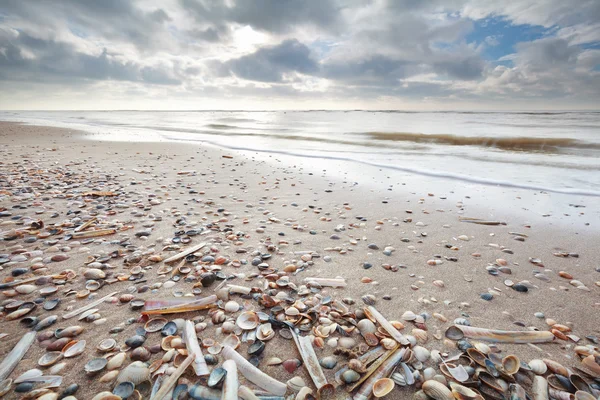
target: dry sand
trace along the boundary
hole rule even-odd
[[[231,233],[243,232],[243,242],[228,241],[222,232],[208,235],[217,253],[231,259],[252,259],[251,251],[267,252],[263,244],[271,240],[279,249],[267,263],[278,270],[299,257],[292,252],[310,250],[320,254],[307,269],[290,278],[299,285],[306,276],[346,278],[347,288],[322,291],[338,299],[352,297],[360,308],[362,295],[371,294],[377,297],[376,308],[390,320],[399,320],[404,311],[444,315],[449,321],[444,323],[434,318],[428,319],[429,340],[425,347],[453,352],[433,335],[443,333],[455,318],[465,317],[476,327],[518,330],[523,326],[548,330],[545,321],[534,316],[537,311],[573,329],[573,333],[582,338],[581,343],[590,343],[585,336],[600,336],[600,270],[598,218],[584,208],[572,210],[572,225],[553,225],[551,217],[531,226],[505,215],[506,226],[488,226],[459,222],[459,216],[489,218],[484,204],[469,203],[469,208],[439,194],[423,192],[414,186],[401,193],[361,190],[347,183],[297,170],[256,161],[248,156],[212,147],[174,143],[124,143],[92,141],[93,135],[56,128],[29,126],[0,122],[0,210],[57,223],[74,217],[66,212],[79,210],[83,216],[98,204],[125,203],[129,208],[115,208],[117,214],[106,217],[134,226],[131,230],[102,238],[96,243],[72,247],[68,260],[48,265],[52,274],[67,268],[79,272],[90,254],[105,254],[122,247],[107,243],[122,235],[130,237],[130,244],[168,256],[175,253],[163,252],[164,242],[174,237],[175,225],[177,212],[198,227],[214,221],[220,229],[231,223]],[[112,389],[112,385],[87,377],[82,368],[95,354],[94,348],[103,338],[114,337],[120,345],[142,324],[126,324],[123,332],[111,335],[108,330],[140,315],[125,304],[102,304],[99,312],[106,321],[102,326],[73,319],[58,321],[51,329],[81,324],[86,330],[78,337],[87,341],[87,352],[66,362],[61,390],[73,382],[82,386],[75,396],[80,399],[91,399],[95,393]],[[572,350],[574,342],[557,341],[535,347],[527,345],[498,345],[506,353],[517,354],[523,361],[547,357],[568,365],[579,365]],[[26,171],[40,170],[30,181],[42,180],[46,183],[71,181],[71,187],[58,186],[51,190],[34,187],[35,198],[23,199],[15,195],[26,182],[11,181]],[[80,275],[57,292],[64,302],[51,313],[62,316],[68,308],[78,308],[90,301],[63,295],[67,289],[81,290],[86,280]],[[2,321],[0,332],[7,334],[0,346],[0,356],[6,355],[27,329],[16,321]],[[293,343],[277,336],[268,343],[262,357],[299,358]],[[163,288],[134,295],[145,300],[173,298],[173,290],[191,291],[192,284],[182,280],[170,289]],[[10,377],[14,378],[34,366],[44,351],[36,341]],[[98,199],[79,209],[82,198],[73,194],[94,190],[120,192],[117,198]],[[311,382],[302,367],[290,375],[281,366],[261,367],[266,373],[284,382],[296,374]],[[0,255],[16,244],[28,250],[48,248],[43,239],[27,244],[20,240],[0,242]],[[513,274],[489,275],[485,268],[500,258],[506,259]],[[98,296],[142,286],[131,282],[120,282],[100,288]],[[145,241],[133,235],[143,230],[149,214],[162,217]],[[537,286],[521,294],[504,285],[504,280],[528,281]],[[223,266],[225,274],[251,274],[259,271],[249,263],[239,268]],[[557,274],[566,270],[589,289],[577,289]],[[157,264],[143,274],[148,286],[166,279],[156,275]],[[411,398],[414,388],[396,389],[388,398]],[[28,261],[0,270],[0,277],[6,282],[12,268],[29,266]],[[262,287],[264,279],[248,281],[238,278],[231,283]],[[15,228],[9,216],[0,218],[2,232]],[[121,260],[113,260],[114,274],[126,270]],[[480,299],[480,293],[497,290],[491,302]],[[579,253],[579,258],[553,256],[556,251]],[[198,335],[219,340],[212,327]],[[526,241],[516,241],[509,232],[527,233]],[[316,349],[319,358],[332,354],[333,348]],[[438,255],[444,263],[433,267],[426,263]],[[530,257],[542,259],[545,269],[528,262]],[[159,334],[150,334],[146,344],[158,344]],[[533,276],[533,271],[542,272],[549,278],[548,283]],[[193,318],[207,313],[203,311],[174,317]],[[382,263],[401,267],[395,273],[382,267]],[[39,297],[35,293],[16,297],[27,301]],[[389,257],[382,253],[387,245],[396,249]],[[490,243],[511,249],[515,254],[508,254]],[[344,224],[346,231],[334,232],[335,226]],[[149,205],[150,198],[160,199],[160,205]],[[345,248],[344,255],[326,248]],[[204,288],[202,296],[214,293],[212,288]],[[39,308],[32,315],[51,314]],[[191,245],[206,240],[193,236]],[[238,248],[248,249],[247,254],[235,254]],[[12,207],[40,203],[21,210]],[[185,375],[193,384],[197,379],[190,373]],[[409,322],[403,332],[408,334],[413,326]],[[4,398],[20,398],[12,391]],[[373,283],[361,283],[362,277],[372,279]],[[443,288],[432,284],[437,280],[443,281]],[[460,199],[466,193],[457,193],[452,199]],[[461,234],[469,237],[468,241],[457,239]],[[369,249],[368,244],[377,244],[378,250]],[[443,257],[457,257],[457,263]],[[161,353],[152,356],[152,361],[161,357]],[[365,261],[373,266],[364,270]],[[195,171],[181,176],[180,171]],[[255,232],[264,225],[264,233]],[[325,373],[332,380],[332,370]],[[337,233],[339,240],[329,238]]]

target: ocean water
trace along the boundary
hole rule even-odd
[[[375,167],[383,171],[399,171],[408,174],[483,185],[500,186],[577,195],[600,196],[600,112],[408,112],[386,111],[314,111],[180,111],[122,111],[0,112],[0,119],[80,129],[95,133],[94,139],[197,142],[264,155],[276,156],[279,161],[303,159],[309,164],[321,167],[331,163],[352,165],[353,171],[360,171],[361,166]]]

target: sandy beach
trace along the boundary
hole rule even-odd
[[[336,323],[346,327],[353,347],[366,341],[353,326],[366,304],[374,306],[388,321],[399,321],[402,335],[421,337],[418,345],[451,357],[460,353],[456,341],[445,338],[445,331],[456,322],[482,328],[510,331],[554,331],[557,337],[547,344],[498,344],[491,349],[502,357],[513,354],[525,363],[535,359],[551,359],[569,368],[583,368],[575,346],[597,346],[600,335],[600,217],[597,197],[561,197],[560,212],[544,217],[533,201],[555,195],[511,188],[512,206],[491,210],[485,199],[504,189],[474,185],[437,193],[433,184],[412,179],[406,186],[393,189],[356,186],[353,182],[375,179],[376,169],[343,180],[326,170],[319,174],[249,154],[196,143],[97,141],[93,134],[59,128],[0,122],[0,235],[1,283],[46,276],[55,277],[31,281],[19,294],[19,286],[3,288],[0,357],[5,358],[29,329],[19,318],[8,320],[17,300],[37,304],[25,317],[57,316],[56,322],[36,334],[76,325],[84,329],[74,340],[85,341],[84,352],[42,368],[37,364],[52,340],[35,340],[16,367],[3,378],[14,379],[34,367],[49,375],[62,375],[62,383],[50,391],[61,394],[69,385],[77,384],[76,399],[92,399],[100,392],[113,390],[117,376],[101,381],[107,369],[90,376],[83,369],[92,358],[113,356],[121,348],[127,355],[121,370],[133,360],[125,341],[143,329],[142,309],[133,310],[131,300],[191,299],[213,295],[239,303],[239,308],[286,316],[262,306],[266,294],[281,301],[282,312],[297,301],[315,305],[325,319],[333,299],[348,308],[348,315],[338,315]],[[301,358],[294,341],[282,336],[277,329],[258,357],[260,369],[283,384],[298,376],[316,393],[315,386],[303,364],[290,373],[279,363]],[[214,309],[164,315],[168,319],[193,320],[205,355],[212,341],[222,343],[229,334],[223,333],[223,319],[234,321],[241,311],[225,312],[213,323]],[[341,337],[340,327],[315,345],[317,359],[332,357],[338,362],[332,369],[323,369],[327,381],[340,387],[326,398],[351,398],[333,375],[349,361],[344,355],[333,355]],[[187,261],[188,273],[164,272],[165,259],[201,242],[207,244]],[[145,335],[143,361],[156,367],[166,353],[160,346],[163,337],[159,332]],[[114,292],[118,293],[96,307],[98,315],[85,320],[62,316]],[[307,278],[343,278],[345,288],[306,288]],[[99,289],[87,290],[85,274],[93,262],[103,272]],[[393,389],[387,399],[409,399],[420,389],[419,378],[416,384]],[[69,238],[75,231],[90,232],[99,229],[116,229],[113,234],[87,239]],[[198,378],[190,368],[178,383],[206,385],[206,377]],[[250,296],[223,292],[228,284],[254,288]],[[101,354],[96,347],[107,338],[116,340],[116,349]],[[219,275],[212,285],[200,286],[200,276],[210,271]],[[149,398],[153,381],[135,387],[144,399]],[[420,369],[432,367],[439,376],[439,363],[428,357]],[[22,399],[13,384],[3,399]],[[51,299],[61,299],[57,307],[47,312],[42,306]],[[401,319],[407,310],[419,316],[416,322]],[[238,352],[247,359],[249,343],[241,343]],[[55,286],[56,292],[43,296],[40,289]],[[332,324],[333,316],[327,321],[312,320],[315,326]],[[224,359],[216,346],[214,350],[220,367]],[[172,362],[163,372],[171,375],[175,370]],[[240,383],[257,388],[240,374]],[[300,335],[315,334],[311,328]]]

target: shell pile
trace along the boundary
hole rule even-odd
[[[47,170],[18,168],[1,179],[12,187],[3,196],[0,262],[2,279],[1,324],[20,335],[1,334],[6,344],[0,369],[0,397],[10,393],[11,398],[74,400],[83,385],[99,385],[103,390],[81,399],[268,399],[405,398],[445,400],[508,399],[592,400],[600,397],[600,351],[595,337],[578,338],[570,325],[547,319],[548,330],[499,331],[473,327],[467,313],[452,321],[441,313],[426,312],[429,300],[413,305],[421,310],[385,309],[374,294],[347,293],[345,279],[332,267],[325,268],[333,277],[317,273],[319,262],[332,262],[313,249],[290,251],[287,239],[263,235],[266,226],[286,225],[300,233],[306,228],[295,221],[282,221],[263,208],[259,243],[250,242],[250,233],[234,230],[234,216],[210,199],[192,199],[204,206],[198,222],[177,207],[158,209],[169,194],[156,195],[153,191],[143,200],[107,175],[76,174],[66,167]],[[543,348],[547,342],[562,343],[573,359],[569,366],[544,357],[528,360],[502,351],[502,344],[534,344]],[[69,213],[45,217],[21,216],[11,219],[20,207],[8,208],[13,194],[36,210],[44,197],[68,202]],[[163,218],[170,220],[173,235],[150,244],[146,242]],[[493,275],[510,273],[506,260],[500,258],[486,269]],[[360,224],[338,225],[330,240],[339,240],[344,231],[362,228]],[[505,282],[519,296],[531,289],[526,282]],[[84,372],[86,381],[65,385],[68,375]],[[328,254],[345,254],[346,247],[323,247]],[[482,301],[490,301],[501,291],[493,289],[481,295]],[[564,272],[560,279],[570,279],[574,288],[589,289]],[[61,185],[47,181],[55,174],[65,178]],[[426,262],[432,269],[443,263],[440,257]],[[435,279],[433,286],[442,290],[446,283]],[[389,257],[396,249],[386,245],[384,254]],[[384,264],[385,270],[396,271],[401,267]],[[191,180],[181,186],[192,194]],[[286,383],[277,380],[270,375],[287,376]],[[200,177],[184,170],[179,176]],[[457,240],[468,242],[471,237],[462,234]],[[538,269],[541,259],[529,260]],[[373,279],[364,276],[361,282],[371,284]],[[36,365],[23,371],[24,362]],[[352,237],[349,248],[359,243]],[[371,243],[368,251],[380,249]]]

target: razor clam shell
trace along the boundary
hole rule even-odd
[[[35,339],[36,333],[31,331],[24,334],[17,344],[3,360],[0,366],[0,381],[4,381],[11,373],[16,367],[21,360],[27,352]]]
[[[496,330],[458,325],[453,325],[463,332],[464,336],[468,338],[497,343],[539,343],[550,342],[554,340],[554,335],[548,331],[508,331]]]
[[[222,349],[222,354],[225,359],[230,359],[234,361],[239,371],[250,381],[261,388],[279,396],[283,396],[287,390],[287,386],[284,384],[269,376],[254,366],[243,357],[235,350],[227,346]]]

